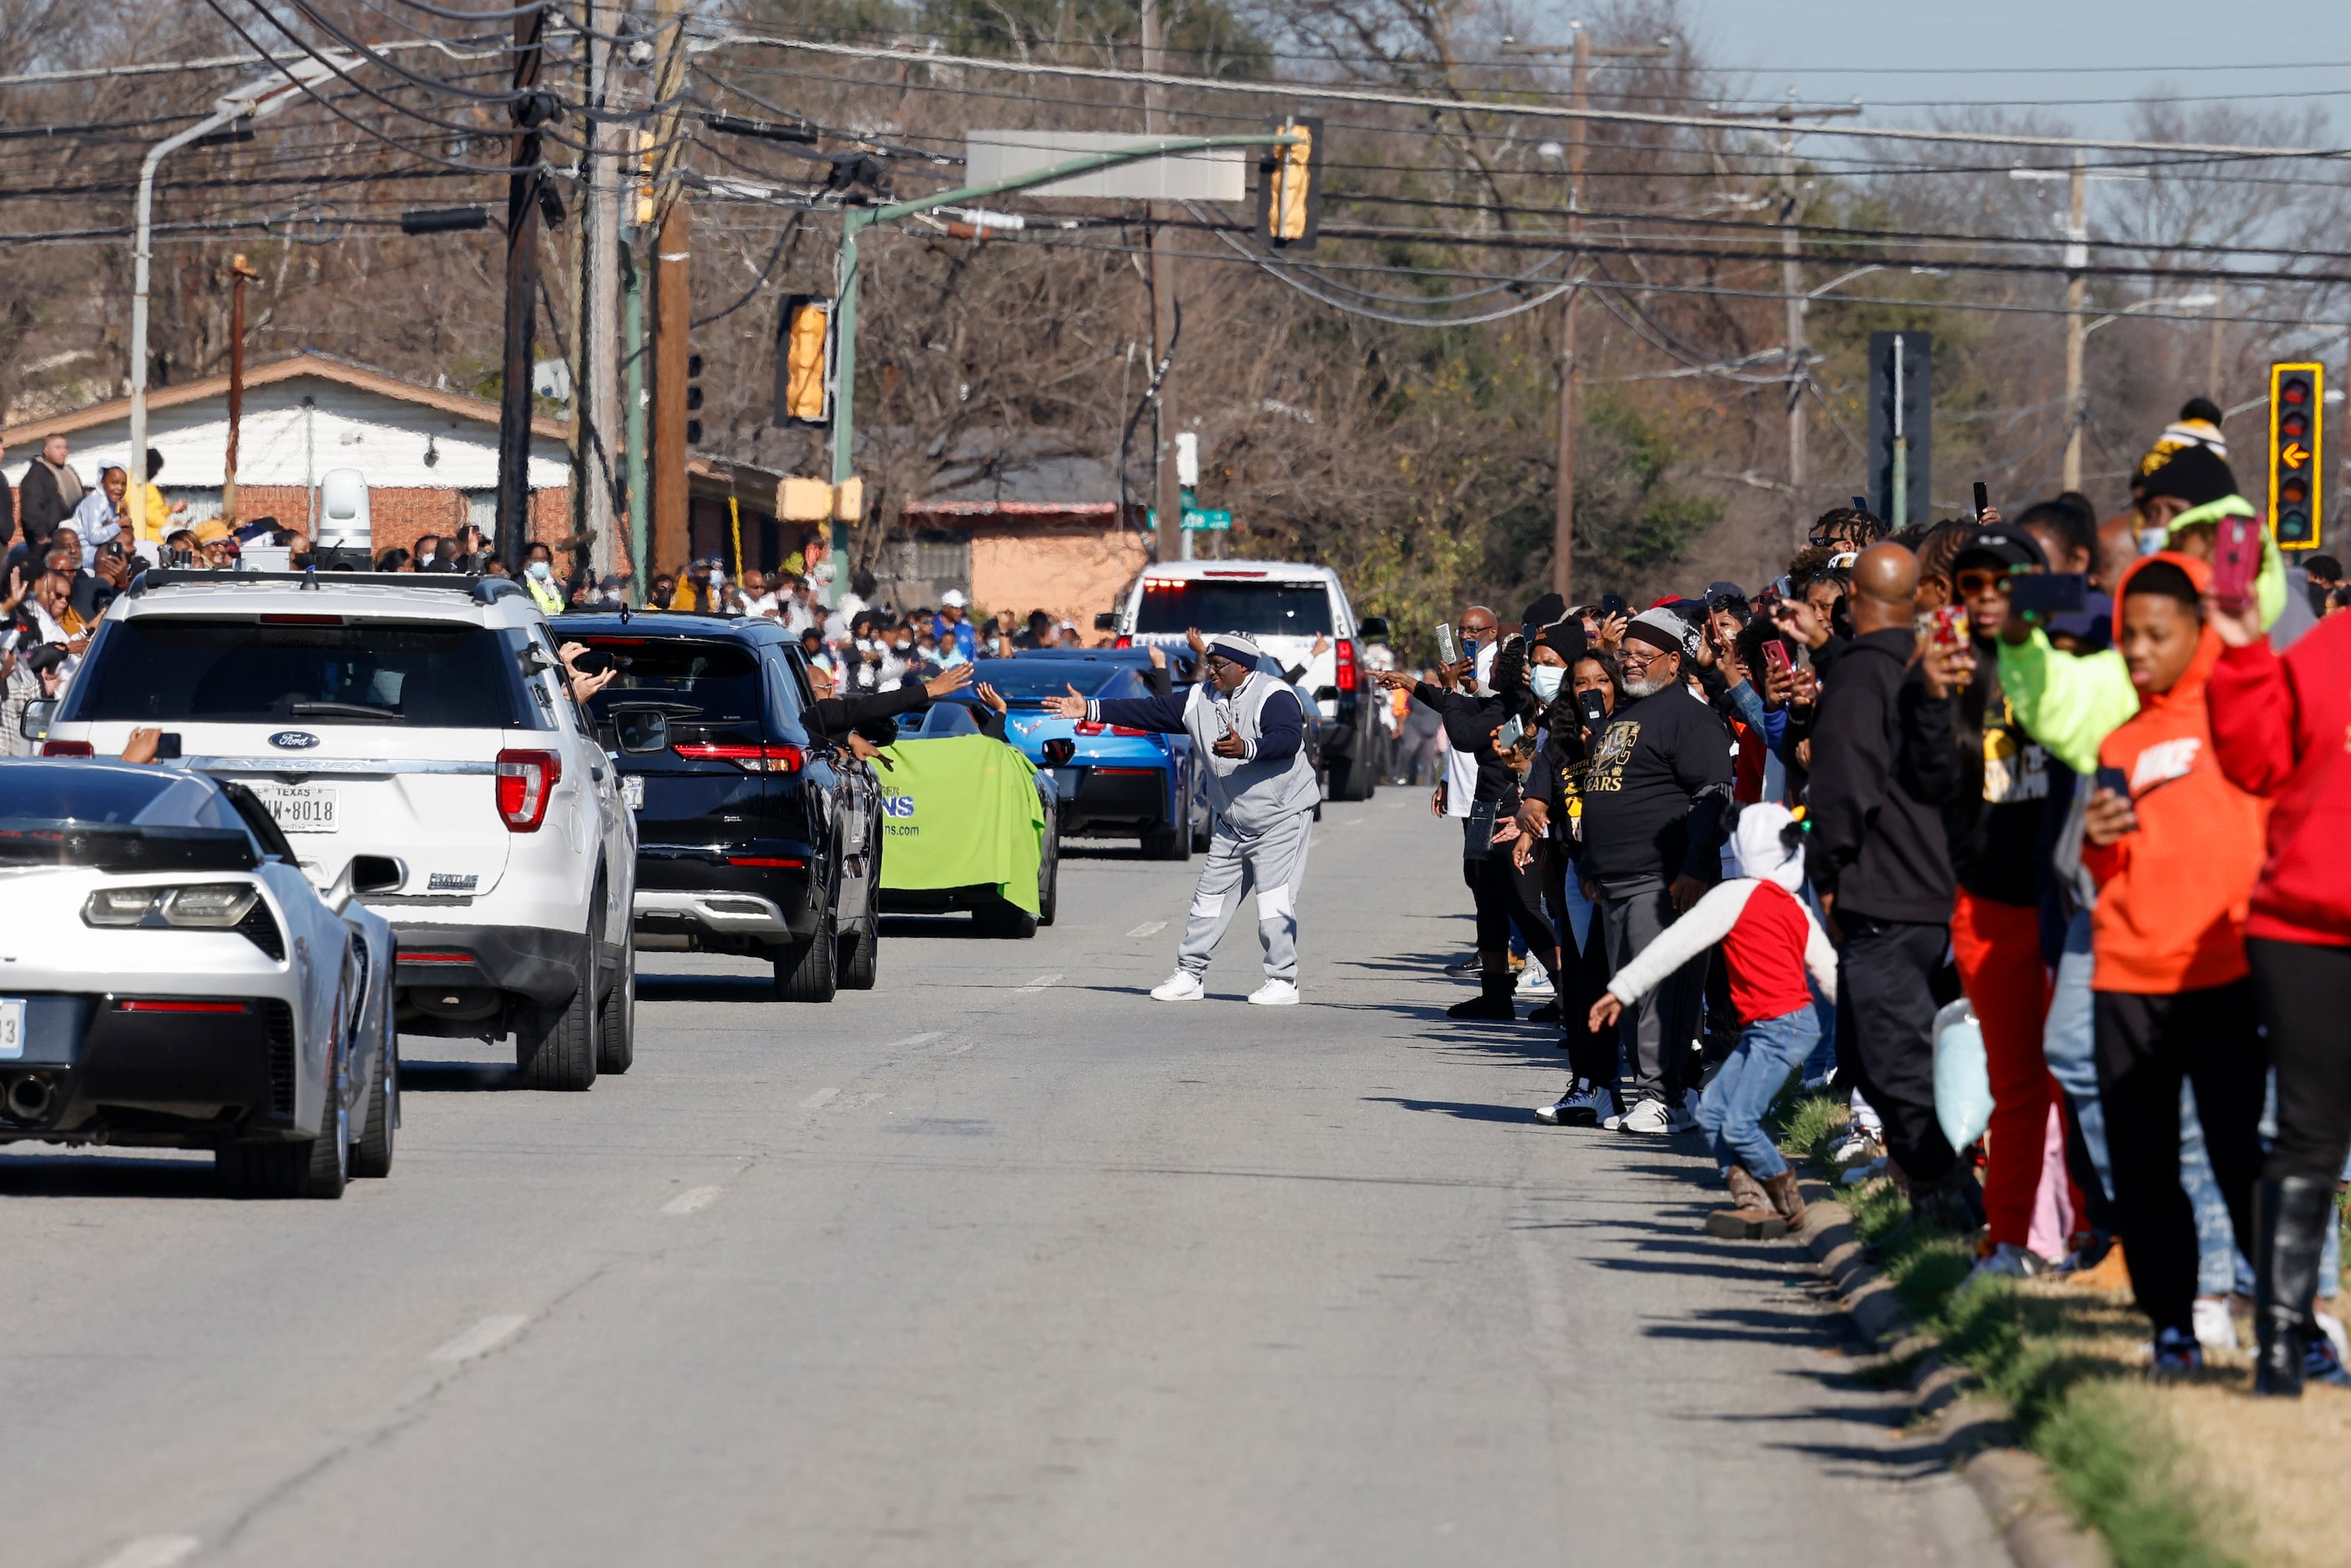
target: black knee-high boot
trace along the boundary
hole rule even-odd
[[[1481,973],[1481,995],[1477,998],[1447,1008],[1447,1017],[1459,1019],[1502,1021],[1515,1019],[1515,981],[1507,966],[1506,949],[1501,955],[1484,955],[1485,966]]]
[[[2319,1332],[2310,1313],[2327,1226],[2334,1222],[2335,1181],[2326,1177],[2292,1176],[2262,1182],[2256,1193],[2257,1261],[2255,1296],[2257,1354],[2254,1393],[2294,1398],[2302,1394],[2307,1335]]]

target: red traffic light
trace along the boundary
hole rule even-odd
[[[2299,378],[2286,378],[2280,382],[2278,396],[2281,402],[2288,405],[2305,404],[2309,400],[2309,382]]]

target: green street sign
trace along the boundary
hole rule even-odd
[[[1228,509],[1200,509],[1186,508],[1182,514],[1182,526],[1184,529],[1193,531],[1229,531],[1233,522],[1233,513]]]

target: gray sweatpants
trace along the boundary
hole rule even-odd
[[[1265,971],[1270,977],[1296,983],[1296,901],[1303,882],[1312,826],[1311,810],[1284,816],[1261,832],[1243,836],[1221,817],[1216,822],[1209,850],[1193,896],[1179,954],[1179,967],[1196,976],[1203,974],[1246,894],[1255,888]]]
[[[1622,1009],[1619,1036],[1631,1073],[1631,1098],[1656,1097],[1676,1105],[1695,1074],[1690,1048],[1702,1008],[1708,955],[1701,955],[1677,970],[1649,996]],[[1622,968],[1677,917],[1667,885],[1651,881],[1613,894],[1604,889],[1600,904],[1610,973]]]

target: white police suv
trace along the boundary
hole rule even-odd
[[[569,692],[545,619],[517,583],[456,574],[235,573],[150,570],[110,607],[84,664],[47,718],[44,755],[114,757],[138,727],[162,729],[162,762],[243,784],[269,809],[314,880],[324,881],[359,854],[395,857],[405,871],[398,886],[367,891],[363,902],[391,921],[398,939],[395,1015],[401,1032],[496,1040],[511,1033],[525,1082],[540,1088],[580,1090],[632,1058],[634,820],[620,798],[616,768]]]

